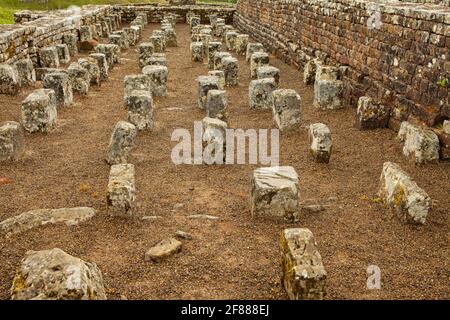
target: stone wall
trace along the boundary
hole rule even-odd
[[[143,12],[147,13],[149,23],[160,23],[164,15],[164,14],[171,13],[175,14],[179,17],[178,22],[185,22],[187,13],[192,12],[201,17],[202,23],[209,24],[209,20],[208,16],[211,14],[216,14],[221,18],[225,19],[227,23],[231,24],[233,21],[233,16],[236,10],[235,6],[227,5],[190,5],[170,6],[158,4],[148,4],[142,5],[137,4],[135,5],[118,5],[114,8],[122,13],[122,18],[126,21],[131,21],[135,18],[137,13]]]
[[[438,124],[444,119],[450,118],[450,96],[449,92],[450,72],[450,7],[430,4],[415,4],[395,1],[329,0],[239,0],[234,18],[235,27],[243,32],[250,34],[265,45],[267,49],[285,61],[301,68],[311,58],[320,57],[328,64],[348,66],[344,74],[345,96],[348,104],[355,106],[360,96],[368,95],[396,109],[395,116],[399,122],[409,117],[417,119],[431,126]]]
[[[49,11],[22,11],[15,14],[15,20],[20,22],[13,25],[0,25],[0,63],[13,63],[21,59],[30,57],[33,61],[37,62],[37,54],[40,48],[62,43],[65,35],[74,34],[78,35],[80,27],[84,25],[92,25],[101,21],[107,16],[114,13],[112,6],[85,6],[81,9],[76,11],[63,10]]]

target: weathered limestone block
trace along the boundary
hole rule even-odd
[[[166,55],[163,53],[153,53],[151,57],[147,60],[148,65],[164,66],[167,67],[168,65]]]
[[[199,76],[197,80],[198,84],[198,105],[200,109],[205,109],[206,107],[207,97],[209,89],[210,90],[218,90],[219,88],[219,80],[217,77],[205,76]]]
[[[30,94],[22,103],[21,110],[21,114],[22,124],[25,130],[32,133],[37,131],[46,132],[50,132],[55,128],[57,119],[57,104],[55,92],[50,89],[37,89]]]
[[[101,24],[101,37],[104,38],[108,38],[111,32],[110,27],[109,29],[109,25],[106,21],[102,21]]]
[[[440,150],[439,140],[436,134],[432,130],[404,121],[401,125],[398,135],[399,140],[404,143],[403,154],[407,157],[412,157],[416,163],[421,164],[428,162],[438,161],[439,157],[439,148]]]
[[[227,50],[230,51],[235,51],[236,45],[236,40],[238,36],[238,33],[234,31],[228,31],[226,34],[226,42],[225,40]]]
[[[162,36],[158,36],[154,35],[150,37],[150,41],[153,45],[155,54],[156,53],[164,53],[165,51],[165,44],[164,37]]]
[[[166,46],[169,47],[176,47],[178,46],[177,37],[175,30],[172,28],[165,28],[167,29],[163,30],[166,41]]]
[[[14,95],[18,93],[20,86],[19,75],[17,67],[13,65],[4,64],[0,64],[0,94]]]
[[[120,49],[118,46],[111,44],[99,44],[95,49],[97,53],[100,53],[105,54],[108,64],[108,69],[111,70],[113,69],[115,63],[119,62],[119,58],[118,54],[120,53]]]
[[[182,247],[182,243],[174,238],[169,238],[164,240],[163,240],[148,250],[145,254],[145,261],[159,262],[172,255],[181,251]]]
[[[224,90],[225,86],[225,72],[221,70],[213,70],[208,72],[208,76],[213,76],[218,78],[219,80],[219,88],[220,90]]]
[[[78,37],[75,33],[71,33],[63,36],[63,43],[67,45],[68,47],[70,56],[75,56],[78,52]]]
[[[15,67],[17,68],[18,75],[19,85],[23,87],[26,86],[32,86],[35,84],[36,80],[36,74],[33,63],[31,59],[23,59],[21,60],[20,60],[15,63]],[[0,82],[3,82],[2,78],[1,80],[0,78]]]
[[[110,37],[110,38],[115,35],[121,37],[118,39],[114,39],[114,44],[119,45],[119,47],[123,50],[125,50],[129,48],[130,46],[130,41],[128,37],[128,33],[124,30],[118,30],[120,31],[115,31]]]
[[[139,26],[130,26],[130,33],[133,38],[133,42],[132,44],[133,46],[137,44],[139,41],[141,37],[143,27]]]
[[[82,58],[78,60],[78,63],[88,72],[90,79],[90,84],[95,84],[93,85],[101,86],[101,82],[100,78],[101,76],[100,69],[96,60],[92,58],[88,57],[86,58]]]
[[[224,57],[226,58],[222,59],[222,64],[225,77],[225,84],[230,87],[233,86],[237,86],[239,82],[239,63],[237,59],[233,57]]]
[[[263,66],[267,66],[269,63],[269,56],[267,53],[263,52],[256,52],[254,53],[253,53],[250,60],[251,66],[250,65],[251,73],[251,78],[253,79],[257,79],[257,69]]]
[[[137,128],[133,124],[123,121],[119,121],[116,125],[110,139],[109,147],[107,157],[107,162],[111,165],[119,164],[123,164],[127,163],[128,156],[131,151],[134,147],[137,134]]]
[[[226,25],[223,27],[222,40],[222,41],[225,45],[227,48],[227,43],[226,39],[228,31],[229,32],[236,32],[237,34],[237,30],[232,26],[230,25]]]
[[[36,68],[35,70],[36,76],[36,80],[42,81],[47,74],[51,73],[60,72],[64,72],[65,70],[53,68]]]
[[[379,194],[386,204],[392,208],[400,220],[406,223],[423,224],[425,223],[429,211],[432,205],[432,201],[426,192],[420,188],[418,186],[396,163],[387,162],[383,164],[383,169],[380,180],[380,187]]]
[[[68,46],[65,44],[57,44],[56,47],[60,64],[68,64],[70,61],[70,54]]]
[[[214,57],[217,52],[221,52],[220,51],[222,47],[222,43],[220,42],[209,42],[208,45],[208,56],[207,54],[208,68],[211,70],[215,69],[214,68]]]
[[[68,72],[71,85],[73,91],[77,92],[82,95],[87,95],[89,91],[90,85],[90,76],[89,72],[78,63],[73,62],[70,66],[69,65]]]
[[[384,105],[375,103],[372,98],[365,96],[361,96],[358,101],[358,106],[356,116],[356,127],[361,130],[366,130],[379,128],[383,128],[387,127],[389,119],[390,113],[390,109]]]
[[[239,34],[236,38],[235,42],[234,49],[236,53],[242,56],[245,56],[247,51],[247,48],[249,40],[249,35],[243,34]]]
[[[190,23],[191,29],[201,24],[201,18],[197,16],[194,16],[190,18]]]
[[[94,54],[90,54],[89,57],[97,61],[97,64],[99,68],[100,74],[100,81],[104,81],[108,80],[109,74],[109,68],[108,63],[106,57],[106,55],[102,53],[92,53]]]
[[[200,42],[202,42],[203,56],[203,60],[206,64],[208,62],[209,54],[209,43],[211,42],[212,38],[209,34],[201,34],[200,37]]]
[[[303,77],[303,82],[308,85],[310,85],[314,84],[315,80],[317,67],[318,61],[315,59],[311,59],[305,64],[304,68]]]
[[[125,97],[125,103],[127,107],[128,111],[128,121],[136,126],[137,130],[152,129],[154,124],[153,121],[153,103],[152,96],[151,92],[147,91],[143,91],[133,90],[131,94]]]
[[[443,130],[445,134],[450,134],[450,121],[448,120],[444,120],[443,123]]]
[[[31,229],[49,224],[56,224],[63,223],[69,226],[74,226],[91,219],[91,218],[95,216],[96,212],[93,208],[83,207],[78,207],[76,208],[46,209],[33,210],[28,212],[25,212],[0,222],[0,232],[8,236],[19,234]]]
[[[264,79],[254,80],[250,82],[249,91],[249,104],[251,109],[261,109],[259,108],[265,109],[272,108],[273,103],[273,99],[272,92],[277,88],[274,78],[266,78]]]
[[[282,260],[283,284],[290,300],[322,300],[326,295],[326,281],[327,275],[322,262],[322,258],[317,249],[317,243],[311,231],[305,228],[293,228],[283,230],[280,241],[280,245]]]
[[[226,137],[227,123],[221,120],[214,118],[205,117],[202,121],[203,133],[203,160],[205,164],[210,165],[217,164],[219,165],[224,163],[226,156]]]
[[[95,263],[86,262],[78,258],[72,256],[57,248],[49,250],[35,251],[28,251],[25,256],[15,276],[11,290],[11,300],[106,300],[106,297],[102,274]]]
[[[121,50],[126,48],[124,47],[126,47],[123,41],[123,36],[119,34],[117,34],[113,33],[115,34],[110,34],[108,38],[109,44],[113,44],[119,46]]]
[[[209,90],[207,94],[206,109],[206,113],[207,117],[212,118],[217,118],[221,120],[225,120],[225,113],[227,108],[228,102],[227,92],[224,90]]]
[[[136,90],[141,91],[145,91],[151,94],[152,90],[152,89],[150,80],[148,76],[144,74],[140,74],[136,75],[129,75],[124,78],[124,97],[126,97],[132,94],[132,92]]]
[[[131,216],[136,196],[135,181],[135,168],[133,164],[117,164],[111,166],[107,191],[107,201],[110,213],[113,215],[122,216]]]
[[[253,171],[251,182],[251,193],[250,197],[251,211],[253,217],[259,217],[279,219],[283,219],[290,222],[296,221],[299,210],[299,181],[298,176],[294,168],[289,166],[283,167],[269,167],[259,168]]]
[[[314,88],[314,100],[313,104],[316,108],[324,110],[329,110],[338,109],[343,107],[342,100],[343,84],[341,80],[339,80],[339,69],[335,67],[327,66],[318,66],[317,68],[315,81]]]
[[[331,132],[329,128],[325,124],[319,123],[314,124],[310,125],[308,134],[310,146],[309,152],[316,162],[323,163],[329,163],[331,155],[332,149],[332,141]]]
[[[46,74],[43,80],[43,87],[46,89],[50,89],[54,90],[56,96],[57,106],[60,107],[70,107],[73,103],[73,95],[72,86],[68,74],[64,72],[56,72],[52,73]]]
[[[168,95],[167,94],[168,68],[165,66],[161,66],[156,65],[152,66],[147,66],[143,68],[142,73],[148,77],[150,82],[151,91],[153,96],[159,96],[163,97]]]
[[[280,79],[280,71],[278,68],[271,66],[262,66],[257,69],[257,79],[272,78],[274,78],[277,86],[279,85]]]
[[[87,25],[83,25],[85,26],[81,26],[79,30],[80,32],[80,40],[81,42],[85,41],[89,41],[93,39],[93,36],[91,26]]]
[[[228,57],[232,57],[232,55],[230,53],[226,52],[216,52],[214,56],[214,70],[222,70],[223,72],[223,59]]]
[[[124,32],[128,42],[129,47],[131,46],[135,46],[137,41],[138,41],[137,36],[134,31],[131,30],[131,28],[123,28],[123,32]]]
[[[301,115],[301,99],[299,94],[295,90],[289,89],[283,89],[277,90],[272,92],[273,98],[273,116],[276,123],[278,127],[281,131],[287,131],[296,129],[300,127]]]
[[[59,68],[60,65],[58,52],[56,47],[54,46],[50,46],[52,47],[46,47],[40,50],[39,53],[39,59],[41,67],[48,68]]]
[[[0,161],[18,160],[23,155],[24,151],[24,139],[22,127],[19,123],[12,121],[8,121],[6,122],[0,123]]]
[[[152,43],[146,42],[139,44],[139,64],[140,68],[142,68],[148,65],[149,65],[149,61],[151,58],[154,52],[154,48]]]
[[[255,53],[260,52],[264,52],[264,48],[263,44],[259,43],[248,43],[246,50],[246,61],[249,62],[251,61],[251,56]]]
[[[201,42],[192,42],[190,46],[191,57],[191,61],[194,62],[203,62],[203,56],[204,52],[203,47],[203,43]]]

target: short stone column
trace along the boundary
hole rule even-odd
[[[318,66],[316,73],[314,88],[314,100],[313,105],[317,108],[323,110],[330,110],[339,109],[343,107],[342,100],[343,84],[341,80],[339,80],[340,77],[338,68],[329,66]]]
[[[260,43],[248,43],[246,50],[246,61],[249,62],[251,61],[251,57],[254,53],[259,52],[264,52],[264,46]]]
[[[154,48],[152,43],[148,42],[144,42],[146,43],[141,43],[139,46],[139,64],[140,68],[142,68],[148,65],[149,65],[149,61],[151,58],[154,52]]]
[[[124,81],[124,97],[126,97],[132,94],[132,92],[136,90],[141,91],[145,91],[151,94],[152,90],[152,89],[150,80],[148,76],[144,74],[139,74],[137,75],[129,75],[125,76]]]
[[[71,60],[69,49],[67,45],[65,44],[57,44],[56,47],[60,64],[66,64],[70,63],[70,58]]]
[[[237,86],[239,82],[239,64],[237,59],[233,57],[226,57],[222,60],[222,64],[225,77],[225,84],[230,87],[233,86]]]
[[[199,108],[204,109],[206,109],[207,97],[209,89],[210,90],[218,90],[219,88],[219,80],[217,77],[207,76],[199,76],[197,80],[198,84],[198,104]]]
[[[227,123],[221,120],[214,118],[205,117],[202,121],[203,135],[203,160],[205,164],[210,165],[216,164],[218,165],[223,164],[226,158],[226,137]]]
[[[282,89],[273,91],[273,116],[278,128],[282,131],[286,131],[298,129],[300,127],[301,117],[301,99],[299,94],[295,90],[289,89]]]
[[[125,97],[125,103],[127,107],[128,111],[128,121],[136,126],[137,130],[152,129],[154,125],[153,118],[153,101],[151,92],[145,91],[134,90],[129,95]]]
[[[215,69],[214,68],[214,57],[216,53],[221,51],[222,47],[222,43],[220,42],[209,42],[208,47],[208,54],[207,58],[208,62],[208,68],[211,70]]]
[[[274,78],[268,78],[264,79],[255,80],[251,81],[249,88],[249,104],[251,109],[265,109],[272,108],[273,102],[273,98],[272,93],[276,88],[276,84]]]
[[[56,127],[57,117],[57,104],[55,92],[51,89],[37,89],[30,94],[22,103],[21,110],[21,114],[22,124],[25,130],[31,133],[36,132],[44,132],[46,133],[51,131]]]
[[[309,151],[311,156],[315,159],[316,162],[323,163],[329,163],[331,155],[332,149],[332,141],[331,132],[329,128],[325,124],[321,123],[316,123],[311,125],[310,125],[308,134],[310,147]]]
[[[109,179],[107,190],[107,201],[109,213],[114,216],[131,216],[133,213],[134,203],[136,198],[135,177],[135,168],[133,164],[118,164],[116,165],[112,165],[110,170]]]
[[[214,56],[214,70],[222,70],[223,72],[223,59],[227,57],[232,57],[232,55],[228,52],[216,52]]]
[[[289,166],[282,167],[265,167],[254,170],[251,179],[251,193],[250,197],[251,211],[252,216],[256,218],[265,218],[278,219],[293,222],[297,220],[299,209],[299,183],[298,176],[294,168]]]
[[[78,63],[88,72],[90,79],[90,84],[94,85],[101,86],[101,74],[99,66],[97,60],[94,59],[90,57],[86,57],[88,58],[79,58]]]
[[[119,121],[116,125],[111,136],[108,151],[107,157],[107,161],[110,165],[127,163],[129,154],[134,147],[137,134],[137,128],[132,124],[128,122],[123,121]]]
[[[219,88],[220,90],[224,90],[225,88],[225,72],[221,70],[213,70],[208,72],[208,76],[213,76],[218,77],[219,81]]]
[[[114,64],[118,62],[119,58],[118,54],[120,53],[120,48],[117,46],[113,44],[100,44],[95,48],[95,52],[105,54],[107,62],[108,62],[108,69],[111,70],[114,68]]]
[[[36,74],[33,63],[31,59],[21,59],[14,64],[17,69],[18,75],[19,85],[22,87],[35,85],[36,81]],[[0,82],[6,81],[6,83],[11,82],[11,80],[0,78]],[[8,78],[12,79],[10,76]]]
[[[375,103],[370,97],[364,96],[359,98],[358,102],[358,106],[356,116],[356,127],[360,130],[367,130],[379,128],[386,128],[388,124],[390,115],[390,108],[378,103]]]
[[[236,40],[238,35],[239,34],[235,31],[228,31],[227,33],[226,31],[225,39],[226,47],[228,51],[234,51],[235,49]]]
[[[251,62],[250,70],[251,68],[251,78],[253,79],[257,79],[257,69],[263,66],[267,66],[269,63],[269,56],[267,53],[263,52],[257,52],[252,54],[250,64]]]
[[[278,68],[271,66],[262,66],[257,69],[257,78],[259,79],[270,78],[274,78],[277,86],[279,86],[280,78],[280,71]]]
[[[163,36],[153,35],[150,37],[150,41],[153,45],[154,51],[156,53],[164,53],[165,51],[165,43],[164,38]]]
[[[18,93],[20,88],[19,75],[17,67],[13,65],[5,64],[0,64],[0,94],[14,95]]]
[[[439,159],[439,155],[440,145],[438,136],[430,129],[405,121],[401,125],[398,134],[398,140],[404,144],[403,151],[404,156],[409,157],[417,164],[423,164],[429,162],[437,162]]]
[[[210,118],[217,118],[221,120],[225,120],[226,118],[225,112],[228,105],[228,101],[227,92],[224,90],[209,90],[207,94],[206,111],[206,115]]]
[[[54,46],[50,46],[52,47],[48,47],[42,48],[39,52],[39,59],[41,67],[48,68],[59,68],[60,65],[58,52],[56,47]]]
[[[52,73],[46,74],[43,80],[43,87],[46,89],[53,89],[56,95],[57,107],[70,107],[73,103],[73,95],[72,86],[68,74],[64,72],[56,72]]]
[[[168,68],[164,66],[145,66],[142,71],[149,79],[153,97],[154,96],[160,96],[162,97],[167,96],[168,87],[167,89],[168,73]]]
[[[109,65],[106,58],[106,55],[102,53],[92,53],[94,54],[90,54],[89,57],[97,61],[98,66],[100,71],[100,81],[104,81],[108,80],[109,74]]]
[[[83,95],[87,95],[90,87],[90,76],[89,72],[78,63],[72,63],[67,70],[69,75],[70,82],[72,87],[72,90],[79,93]]]
[[[0,123],[0,161],[4,161],[17,160],[21,158],[24,153],[24,138],[23,131],[21,126],[18,122],[10,121]]]
[[[239,34],[236,39],[234,48],[235,52],[239,55],[244,56],[246,55],[249,38],[249,35],[243,34]]]
[[[201,42],[192,42],[190,46],[191,57],[191,61],[194,62],[203,62],[203,43]]]
[[[305,228],[292,228],[283,230],[280,241],[282,273],[282,281],[285,289],[288,295],[290,300],[322,300],[326,295],[326,282],[327,274],[323,265],[322,258],[318,250],[316,241],[311,231]]]

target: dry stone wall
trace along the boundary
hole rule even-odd
[[[143,12],[147,14],[149,24],[150,23],[160,23],[165,15],[170,14],[176,14],[178,22],[186,22],[186,17],[188,13],[201,17],[201,23],[209,24],[209,16],[216,13],[218,17],[225,19],[226,23],[231,24],[233,20],[233,16],[236,10],[235,6],[225,5],[204,5],[206,4],[198,5],[172,5],[170,6],[158,4],[148,4],[142,5],[137,4],[135,5],[119,5],[115,7],[122,15],[122,18],[126,21],[132,21],[139,13]]]
[[[114,10],[112,6],[85,6],[78,11],[62,10],[36,12],[24,11],[16,13],[15,19],[18,23],[11,25],[0,25],[0,63],[6,63],[11,64],[19,60],[30,57],[36,63],[39,50],[42,48],[63,43],[65,37],[69,35],[74,35],[79,39],[79,31],[82,26],[90,26],[101,22],[109,15],[114,14]]]
[[[445,5],[406,3],[397,1],[325,0],[239,0],[234,18],[234,26],[241,31],[250,34],[280,58],[301,68],[311,59],[316,57],[328,64],[342,66],[346,103],[356,107],[359,96],[370,96],[393,108],[392,119],[393,126],[398,129],[400,122],[409,118],[417,119],[431,126],[438,125],[444,119],[450,118],[450,96],[449,92],[450,72],[450,8]]]

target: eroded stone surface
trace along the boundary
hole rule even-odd
[[[432,202],[427,193],[422,189],[409,177],[407,173],[402,170],[399,165],[391,162],[386,162],[383,166],[383,170],[380,179],[380,187],[379,194],[386,204],[392,208],[400,220],[407,223],[425,224],[428,213],[431,208]]]
[[[21,114],[22,124],[25,130],[32,133],[40,131],[43,132],[50,132],[55,128],[57,119],[57,104],[55,92],[51,89],[37,89],[30,94],[22,103],[21,110]]]
[[[226,156],[226,135],[227,123],[218,119],[214,118],[205,117],[202,121],[203,133],[203,157],[204,163],[209,165],[214,164],[223,164]]]
[[[65,44],[57,44],[56,47],[58,54],[59,62],[62,64],[68,64],[70,61],[70,54],[68,46]]]
[[[58,52],[56,46],[51,46],[53,47],[48,47],[44,48],[39,51],[39,59],[41,67],[48,68],[59,68],[60,64]]]
[[[82,58],[78,60],[78,63],[88,72],[90,80],[90,84],[101,86],[101,74],[100,69],[96,60],[92,58],[88,57],[86,58]]]
[[[176,253],[180,252],[182,248],[182,243],[174,238],[169,238],[164,240],[163,240],[148,250],[145,254],[145,261],[159,262]]]
[[[237,59],[233,57],[226,57],[222,59],[222,64],[225,77],[225,84],[230,87],[233,86],[237,86],[239,83],[239,64]]]
[[[264,46],[260,43],[248,43],[246,51],[246,61],[249,62],[250,62],[252,54],[258,52],[264,52]]]
[[[271,78],[266,78],[264,79],[260,79],[251,81],[249,88],[249,103],[251,109],[260,109],[260,108],[264,109],[271,108],[273,104],[273,98],[272,93],[276,88],[276,84],[275,79]]]
[[[72,63],[67,70],[69,75],[70,82],[72,87],[72,90],[79,93],[79,94],[86,95],[88,94],[90,86],[90,76],[89,72],[78,63]]]
[[[0,231],[4,234],[8,236],[21,233],[31,229],[49,224],[54,224],[63,223],[69,226],[74,226],[91,219],[95,216],[96,212],[93,208],[83,207],[78,207],[74,208],[48,209],[43,209],[28,211],[0,222]]]
[[[53,249],[40,251],[28,251],[23,259],[14,279],[11,291],[11,300],[106,300],[106,296],[103,281],[102,274],[95,263],[86,262],[78,258],[72,256],[57,248]]]
[[[326,281],[327,275],[322,262],[322,258],[317,249],[317,245],[314,237],[311,231],[305,228],[293,228],[284,230],[281,235],[280,244],[283,276],[282,276],[284,287],[288,295],[291,300],[322,300],[326,294]]]
[[[140,68],[142,68],[148,65],[149,65],[149,61],[151,58],[154,52],[154,48],[152,43],[148,42],[144,42],[146,43],[141,43],[139,46],[139,64]]]
[[[339,80],[339,69],[335,67],[327,66],[318,66],[317,68],[314,86],[314,101],[313,103],[316,108],[323,110],[329,110],[338,109],[343,107],[342,100],[343,84],[341,80]]]
[[[57,71],[59,72],[50,73],[46,75],[43,80],[43,87],[46,89],[50,89],[54,90],[56,96],[57,106],[60,107],[70,107],[73,103],[73,94],[72,87],[68,73]]]
[[[204,109],[206,108],[207,99],[208,91],[211,90],[218,90],[219,88],[219,80],[217,77],[207,76],[199,76],[197,81],[198,83],[198,104],[199,108]]]
[[[14,95],[18,93],[20,86],[19,78],[19,74],[16,66],[5,64],[0,64],[0,94],[5,94]]]
[[[269,63],[269,56],[267,53],[263,52],[256,52],[251,55],[250,61],[251,77],[253,79],[257,79],[257,69],[263,66],[267,66]]]
[[[203,62],[203,57],[204,53],[203,44],[202,42],[192,42],[190,46],[191,57],[191,61],[194,62]]]
[[[150,65],[152,66],[147,66],[143,68],[142,73],[148,77],[150,82],[151,91],[154,96],[163,96],[161,97],[167,96],[168,69],[166,66],[154,65]]]
[[[110,139],[109,148],[107,157],[107,161],[110,165],[127,163],[128,156],[135,144],[135,139],[137,135],[137,128],[132,124],[128,122],[123,121],[119,121],[116,125]]]
[[[404,121],[401,125],[398,135],[399,140],[404,143],[403,154],[407,157],[412,157],[416,163],[421,164],[428,162],[438,161],[439,157],[439,148],[440,150],[439,140],[436,134],[432,130]]]
[[[125,97],[125,103],[127,107],[128,111],[128,121],[136,126],[137,130],[152,129],[154,124],[153,121],[153,101],[152,97],[151,92],[139,90],[133,90],[131,94]]]
[[[217,118],[222,120],[226,119],[226,115],[225,115],[228,104],[228,99],[226,90],[209,90],[207,94],[206,111],[206,115],[210,118]]]
[[[329,128],[325,124],[321,123],[317,123],[310,125],[308,135],[310,146],[310,150],[309,148],[310,155],[314,158],[316,162],[323,163],[329,163],[331,155],[332,149],[332,143],[331,132]]]
[[[107,191],[107,201],[110,214],[117,216],[127,216],[131,215],[134,207],[135,197],[136,192],[135,185],[135,167],[131,164],[118,164],[111,166]]]
[[[287,167],[272,167],[260,168],[253,171],[251,182],[251,193],[250,200],[252,217],[260,217],[283,219],[289,221],[296,221],[299,210],[299,181],[297,173],[293,167],[285,166]]]
[[[0,161],[17,160],[23,155],[24,151],[24,139],[22,127],[19,123],[12,121],[8,121],[6,122],[0,123]]]
[[[136,90],[141,91],[145,91],[151,94],[152,90],[152,89],[149,77],[147,75],[143,74],[139,74],[137,75],[129,75],[125,76],[124,81],[124,97],[126,97],[132,94],[132,92]]]
[[[367,96],[363,96],[358,100],[358,104],[356,122],[356,127],[361,130],[366,130],[379,128],[383,128],[387,127],[389,119],[390,113],[390,109],[382,104],[375,103],[372,98]]]
[[[22,59],[15,63],[16,68],[17,68],[19,84],[21,86],[32,86],[35,84],[36,80],[36,74],[33,63],[31,59]],[[0,83],[4,80],[0,79]]]
[[[299,94],[295,90],[289,89],[282,89],[273,91],[273,116],[276,123],[278,127],[281,131],[285,131],[292,130],[299,128],[301,119],[301,99]]]
[[[97,61],[97,64],[99,68],[100,74],[100,81],[105,81],[108,79],[109,73],[109,65],[105,54],[101,53],[92,53],[94,54],[90,54],[89,57]]]

